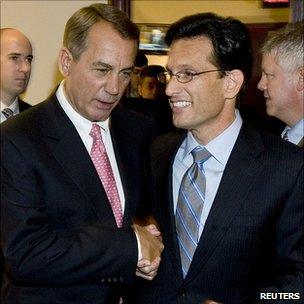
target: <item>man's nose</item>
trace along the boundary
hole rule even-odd
[[[265,76],[262,75],[257,85],[257,88],[262,91],[266,89],[266,83]]]
[[[19,71],[26,73],[28,73],[31,69],[31,63],[27,60],[21,60],[19,64]]]

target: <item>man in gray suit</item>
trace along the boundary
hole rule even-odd
[[[303,147],[304,123],[304,106],[303,97],[304,87],[303,40],[303,22],[298,22],[293,24],[289,24],[276,32],[272,33],[265,42],[262,48],[262,75],[257,87],[263,92],[266,99],[266,108],[268,115],[273,116],[284,122],[286,126],[282,133],[282,138],[299,146]]]
[[[5,121],[6,119],[23,111],[31,106],[19,98],[19,95],[26,90],[31,74],[31,64],[33,57],[31,44],[28,38],[22,33],[16,29],[10,28],[2,28],[0,33],[1,37],[1,43],[0,41],[1,51],[0,59],[1,61],[1,85],[0,89],[1,101],[1,122]]]

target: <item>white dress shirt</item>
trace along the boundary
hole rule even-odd
[[[14,116],[15,115],[20,113],[18,100],[18,96],[17,96],[14,101],[10,106],[7,106],[1,101],[1,123],[5,121],[6,119],[7,121],[7,119],[3,113],[2,112],[5,108],[8,108],[12,110]]]
[[[303,118],[295,124],[292,128],[288,126],[286,126],[281,135],[282,139],[286,131],[287,133],[288,141],[297,145],[302,139],[304,135],[304,118]]]
[[[74,109],[68,101],[65,95],[64,90],[64,81],[62,81],[56,93],[57,98],[61,106],[66,114],[74,125],[77,131],[89,154],[90,154],[93,142],[92,138],[89,134],[93,123],[82,116],[77,112]],[[114,151],[109,127],[110,119],[105,120],[107,121],[96,122],[101,128],[102,139],[106,149],[111,165],[116,183],[119,195],[123,214],[125,207],[125,197],[120,176]]]
[[[242,125],[242,119],[237,109],[235,113],[236,117],[232,124],[218,136],[208,143],[205,147],[212,155],[203,165],[206,178],[206,187],[205,200],[200,221],[199,236],[201,235],[218,189],[223,173],[228,160],[237,138]],[[179,148],[174,160],[173,167],[173,174],[172,178],[173,184],[173,195],[174,213],[176,210],[179,190],[183,176],[188,169],[193,163],[193,158],[191,152],[194,148],[200,145],[193,136],[191,132],[188,132],[187,136]]]

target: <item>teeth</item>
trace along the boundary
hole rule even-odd
[[[177,102],[173,102],[172,105],[174,107],[180,108],[187,107],[191,105],[191,102],[183,101],[179,101]]]

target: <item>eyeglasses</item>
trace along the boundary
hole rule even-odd
[[[194,73],[188,71],[182,72],[178,72],[175,74],[169,71],[163,72],[158,74],[157,77],[160,82],[166,84],[170,81],[173,76],[176,77],[178,82],[183,83],[187,83],[193,80],[193,77],[196,76],[207,73],[221,71],[225,71],[222,69],[218,69],[214,70],[211,70]]]

